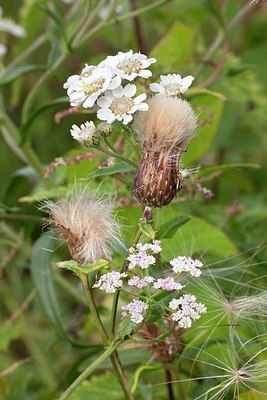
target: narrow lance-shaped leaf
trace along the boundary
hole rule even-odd
[[[61,318],[58,304],[54,288],[51,269],[51,255],[56,243],[54,239],[51,238],[50,234],[44,234],[34,243],[32,254],[31,265],[30,265],[33,282],[41,302],[48,317],[55,327],[57,334],[61,337],[67,337]]]

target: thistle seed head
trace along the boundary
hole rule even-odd
[[[84,191],[69,194],[66,198],[63,198],[56,203],[51,201],[46,201],[43,207],[49,215],[49,223],[60,235],[67,243],[70,253],[74,260],[82,266],[100,259],[110,259],[111,255],[111,245],[114,240],[119,240],[119,229],[118,225],[112,217],[112,212],[115,205],[109,200],[98,197],[94,194],[89,195]]]

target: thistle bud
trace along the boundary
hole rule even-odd
[[[140,165],[137,171],[134,182],[134,193],[138,200],[144,205],[152,207],[161,207],[170,203],[175,196],[178,190],[182,187],[179,170],[179,164],[182,153],[186,151],[187,146],[189,142],[195,135],[197,119],[193,110],[189,103],[178,98],[168,97],[164,95],[158,95],[149,100],[149,110],[145,113],[140,113],[138,122],[135,127],[143,150],[143,154]]]

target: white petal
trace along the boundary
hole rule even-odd
[[[102,108],[107,108],[111,105],[111,101],[113,101],[108,98],[106,97],[108,96],[102,96],[104,97],[100,97],[97,101],[97,105]]]
[[[145,100],[147,97],[148,96],[144,93],[141,94],[134,99],[134,104],[138,104]]]
[[[101,120],[107,120],[113,117],[113,114],[110,109],[101,109],[97,111],[97,118]]]
[[[117,88],[121,83],[121,78],[119,76],[115,76],[111,81],[108,87],[109,90],[113,90]]]
[[[126,125],[130,122],[131,122],[133,118],[132,115],[127,115],[123,117],[123,124]]]
[[[136,91],[137,90],[136,85],[132,84],[127,84],[124,89],[124,95],[127,97],[133,97],[135,95]]]
[[[90,96],[84,101],[83,106],[84,108],[88,108],[92,107],[95,103],[96,100],[98,96],[97,94],[94,94]]]
[[[170,83],[169,81],[169,77],[171,74],[166,75],[168,76],[164,75],[161,75],[160,78],[160,83],[163,83],[161,84],[166,85]]]
[[[145,78],[145,79],[148,78],[152,76],[152,72],[149,70],[142,70],[139,72],[139,76]]]
[[[149,105],[146,103],[143,103],[135,105],[136,111],[138,110],[139,111],[147,111],[149,109]]]
[[[123,96],[123,88],[122,86],[118,86],[116,89],[112,90],[112,95],[117,98],[119,98]]]
[[[181,82],[181,88],[180,90],[182,94],[189,88],[189,85],[190,87],[194,79],[194,77],[192,76],[188,76],[184,78],[183,78]]]
[[[182,79],[180,74],[170,74],[169,78],[169,82],[172,83],[179,83],[177,84],[181,83]]]
[[[149,85],[151,90],[154,92],[160,93],[164,94],[165,92],[165,90],[163,86],[157,83],[153,83]]]

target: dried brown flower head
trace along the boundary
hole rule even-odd
[[[176,326],[174,330],[166,337],[162,340],[149,343],[149,341],[146,346],[149,350],[153,359],[158,361],[164,364],[167,363],[171,363],[181,352],[184,345],[183,337],[184,329]],[[144,338],[148,340],[152,340],[160,336],[162,333],[160,329],[157,325],[150,323],[144,324],[139,332],[142,336]],[[168,325],[170,329],[170,321],[168,321]]]
[[[148,102],[149,106],[148,111],[139,115],[135,128],[143,151],[143,156],[138,170],[135,177],[134,188],[135,195],[142,204],[154,207],[160,207],[169,203],[174,197],[177,191],[181,187],[179,176],[179,163],[181,155],[185,151],[190,141],[195,135],[195,131],[197,123],[197,118],[192,108],[187,101],[178,98],[161,95],[152,97]]]
[[[84,191],[76,193],[74,192],[63,198],[56,203],[51,201],[45,201],[43,208],[49,215],[49,223],[60,235],[67,243],[71,256],[82,266],[100,259],[110,259],[111,255],[111,243],[119,237],[119,229],[118,225],[112,217],[112,213],[114,205],[111,201],[93,195],[89,195]]]

